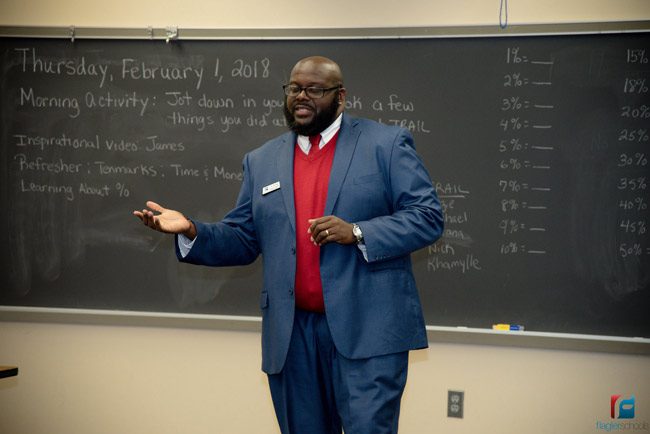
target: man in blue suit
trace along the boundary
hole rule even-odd
[[[409,350],[428,347],[425,326],[409,254],[432,243],[442,234],[443,222],[441,208],[430,179],[407,130],[343,115],[346,91],[339,65],[324,57],[310,57],[297,62],[285,87],[285,115],[291,131],[264,144],[243,158],[244,177],[236,206],[218,223],[202,223],[150,201],[145,209],[133,213],[148,226],[159,231],[177,234],[176,247],[180,261],[213,266],[249,265],[262,253],[264,266],[260,305],[263,317],[262,344],[262,369],[267,373],[277,417],[283,434],[333,434],[397,433],[401,397],[406,381]]]

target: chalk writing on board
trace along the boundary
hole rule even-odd
[[[549,90],[552,86],[552,72],[555,61],[546,55],[528,52],[518,46],[510,46],[505,49],[505,67],[502,84],[504,92],[500,100],[501,117],[497,124],[502,137],[498,144],[499,159],[497,164],[502,177],[497,183],[497,190],[500,194],[500,208],[502,216],[495,227],[501,239],[497,252],[502,255],[546,255],[548,251],[546,239],[550,236],[544,216],[551,211],[550,200],[547,194],[552,191],[552,154],[554,147],[547,134],[554,128],[550,118],[556,104],[549,98]]]
[[[32,88],[25,89],[21,87],[20,90],[20,98],[19,105],[34,108],[58,108],[66,110],[67,113],[70,118],[77,118],[81,113],[79,100],[75,97],[57,96],[49,96],[37,95]]]
[[[186,66],[182,67],[174,65],[168,65],[162,66],[156,65],[152,65],[134,58],[122,58],[120,76],[122,80],[152,80],[181,81],[190,81],[196,90],[200,89],[203,81],[204,67]]]
[[[646,51],[646,49],[638,48],[628,48],[626,51],[626,62],[630,64],[641,64],[641,65],[649,63],[649,55]]]
[[[14,49],[19,55],[22,72],[27,72],[43,74],[65,75],[75,77],[91,76],[96,77],[99,81],[98,85],[101,89],[107,81],[108,65],[102,62],[94,62],[87,60],[85,56],[77,57],[73,59],[65,59],[53,58],[47,54],[44,56],[39,55],[35,48],[21,48]]]
[[[625,71],[625,76],[621,78],[621,102],[619,106],[619,121],[620,127],[617,139],[618,146],[611,163],[616,169],[616,187],[619,211],[617,224],[618,230],[618,255],[622,260],[629,262],[650,254],[650,236],[648,232],[648,185],[648,171],[650,155],[647,144],[650,140],[647,127],[650,123],[650,104],[647,97],[650,92],[650,78],[643,74],[644,66],[648,64],[648,58],[645,49],[629,48],[624,53],[620,53],[628,66]]]
[[[253,79],[262,78],[270,78],[270,61],[267,57],[259,60],[252,60],[236,59],[233,63],[233,67],[231,71],[232,77],[237,78]]]
[[[467,201],[471,201],[471,194],[468,188],[458,183],[442,182],[436,182],[434,186],[439,197],[445,219],[445,228],[441,240],[428,248],[427,272],[450,272],[464,274],[482,270],[481,260],[472,249],[474,241],[470,233],[471,229],[471,215],[467,208]]]

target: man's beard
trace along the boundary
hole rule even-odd
[[[293,114],[289,109],[287,105],[287,99],[285,96],[284,114],[288,127],[294,132],[300,135],[311,136],[319,134],[329,126],[336,118],[339,105],[338,96],[338,92],[337,92],[331,104],[319,113],[316,114],[311,122],[307,124],[299,124],[297,123]]]

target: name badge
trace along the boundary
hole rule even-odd
[[[277,181],[275,182],[264,187],[263,187],[262,191],[262,195],[265,195],[274,191],[280,189],[280,183],[281,182]]]

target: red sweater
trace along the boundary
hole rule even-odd
[[[327,196],[328,185],[338,132],[321,150],[316,146],[312,146],[308,155],[305,155],[299,146],[295,146],[294,159],[294,196],[296,215],[296,257],[295,296],[297,308],[309,311],[324,312],[324,305],[322,285],[320,273],[320,248],[314,245],[310,240],[310,235],[307,231],[310,225],[308,219],[317,218],[323,216]]]

